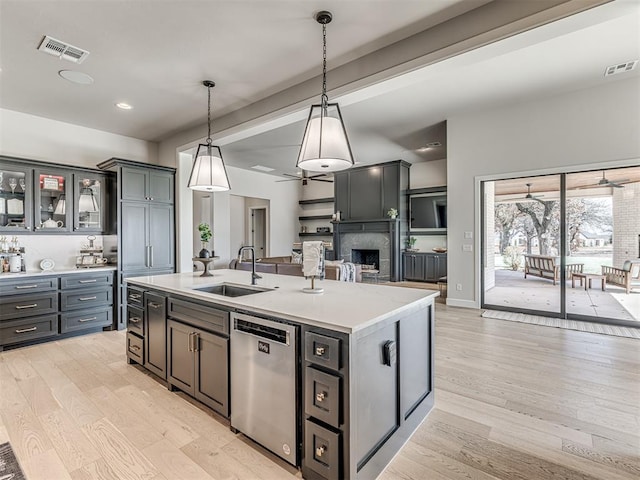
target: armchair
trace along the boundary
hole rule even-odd
[[[622,268],[618,268],[609,266],[601,266],[602,270],[602,275],[605,275],[607,283],[617,285],[625,288],[627,294],[630,293],[633,287],[640,287],[640,259],[631,261],[631,260],[624,261]]]

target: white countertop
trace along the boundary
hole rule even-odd
[[[408,313],[431,304],[438,295],[438,291],[371,284],[341,282],[333,280],[315,281],[316,287],[324,288],[324,294],[310,294],[302,292],[302,287],[310,287],[310,281],[301,277],[261,273],[262,278],[258,280],[258,286],[270,288],[274,290],[238,297],[228,297],[197,291],[195,288],[227,282],[240,285],[249,286],[251,273],[247,271],[229,270],[213,270],[213,277],[202,277],[200,272],[126,278],[127,282],[144,287],[153,288],[191,298],[233,308],[244,309],[297,322],[321,327],[352,334],[378,324],[384,324],[386,319],[393,322],[393,317],[402,312]]]
[[[103,271],[114,271],[118,268],[115,266],[103,266],[105,267],[87,268],[70,268],[62,269],[42,270],[12,273],[7,272],[3,273],[0,273],[0,281],[12,279],[13,280],[21,278],[38,277],[57,275],[78,274],[97,273]]]

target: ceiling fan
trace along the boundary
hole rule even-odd
[[[630,179],[623,179],[616,181],[612,181],[606,178],[605,176],[605,172],[603,169],[602,176],[602,177],[597,184],[597,186],[604,186],[618,188],[623,188],[625,187],[621,183],[630,181],[628,180]]]
[[[300,176],[283,173],[282,176],[292,177],[289,179],[275,181],[278,182],[284,182],[297,180],[301,180],[303,186],[306,186],[310,180],[312,181],[316,181],[329,183],[333,183],[333,180],[328,178],[318,178],[321,177],[327,177],[327,174],[308,175],[308,173],[306,170],[302,170],[302,174]]]
[[[521,199],[524,200],[537,200],[543,197],[545,196],[543,195],[539,195],[535,196],[531,193],[531,189],[532,183],[526,183],[527,189],[527,194]]]

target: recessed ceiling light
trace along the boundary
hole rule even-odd
[[[133,108],[132,105],[129,104],[124,102],[119,102],[114,105],[117,107],[124,110],[130,110]]]
[[[255,165],[250,168],[264,172],[270,172],[275,170],[272,168],[260,165]]]
[[[93,84],[94,80],[92,77],[85,73],[71,70],[62,70],[58,72],[59,76],[73,83],[84,85],[89,85]]]

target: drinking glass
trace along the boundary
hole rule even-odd
[[[17,179],[12,177],[12,178],[9,179],[9,185],[12,191],[12,195],[15,191],[15,187],[16,188],[18,184]]]
[[[19,184],[23,192],[25,191],[26,183],[25,185],[25,180],[24,178],[20,178],[19,180]]]

